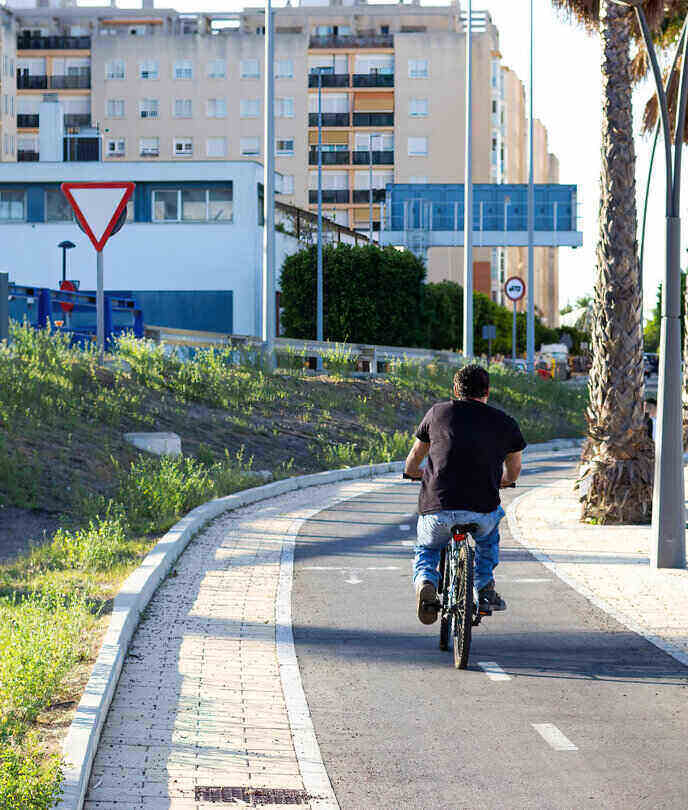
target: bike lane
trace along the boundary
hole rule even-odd
[[[438,649],[438,623],[426,628],[417,621],[410,577],[418,487],[400,480],[372,494],[367,492],[311,518],[297,539],[292,604],[295,642],[301,675],[322,756],[342,810],[390,808],[630,808],[688,807],[688,786],[684,777],[687,668],[608,616],[559,579],[512,538],[506,521],[502,521],[502,562],[497,571],[498,589],[507,600],[509,610],[486,619],[474,632],[468,671],[454,670],[450,653]],[[504,494],[505,505],[529,488],[574,475],[573,461],[559,457],[526,463],[520,489]]]

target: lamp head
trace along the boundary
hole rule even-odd
[[[72,242],[68,240],[64,240],[58,244],[58,247],[64,249],[71,249],[76,247],[76,245]]]

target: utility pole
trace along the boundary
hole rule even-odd
[[[533,9],[533,0],[530,0],[530,42],[529,53],[530,57],[529,72],[529,173],[527,207],[528,243],[527,319],[526,341],[527,345],[527,370],[530,375],[534,372],[535,339],[534,334],[534,134],[533,111],[533,30],[534,26]]]
[[[467,5],[466,38],[466,98],[465,163],[464,206],[464,311],[463,334],[463,354],[468,359],[473,357],[473,248],[472,242],[473,228],[472,147],[472,0],[468,0]]]
[[[317,200],[317,313],[316,336],[317,341],[322,342],[324,337],[323,291],[322,220],[322,67],[318,65],[318,153],[317,157],[318,177]],[[323,371],[322,355],[318,352],[316,363],[317,371]]]
[[[274,59],[273,18],[271,0],[266,0],[265,17],[265,98],[264,147],[265,152],[264,167],[264,197],[263,264],[262,293],[262,334],[267,368],[272,372],[275,364],[274,347],[276,312],[275,279],[274,183],[275,165],[274,150],[275,146],[274,129]]]

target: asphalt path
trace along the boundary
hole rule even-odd
[[[451,653],[438,649],[438,624],[427,627],[418,623],[410,577],[416,525],[417,485],[398,479],[376,495],[365,494],[320,513],[304,524],[296,545],[293,602],[294,633],[300,669],[322,756],[342,810],[497,808],[619,808],[688,808],[687,697],[688,669],[606,615],[548,571],[511,537],[506,520],[502,521],[501,562],[497,570],[497,587],[508,603],[508,611],[489,617],[474,631],[469,670],[454,670]],[[518,489],[505,491],[505,504],[530,488],[574,474],[573,458],[535,458],[525,465]]]

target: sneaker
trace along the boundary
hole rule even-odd
[[[505,611],[507,606],[505,601],[495,589],[495,583],[492,579],[489,583],[479,590],[479,602],[480,612],[489,615],[493,611]]]
[[[416,591],[417,613],[420,622],[427,625],[434,623],[437,619],[438,615],[439,605],[436,586],[430,581],[424,580],[416,585]]]

